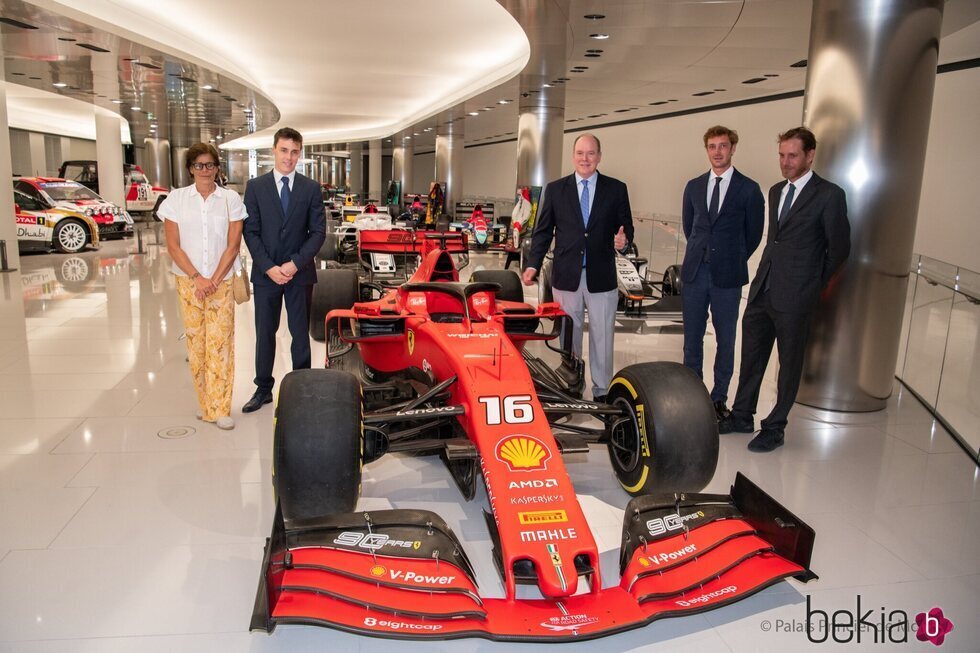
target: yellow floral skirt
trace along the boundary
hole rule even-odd
[[[178,296],[183,319],[189,356],[189,364],[204,421],[212,422],[223,416],[230,416],[234,374],[234,326],[235,304],[230,280],[222,281],[215,292],[202,300],[195,297],[195,282],[188,277],[177,276]]]

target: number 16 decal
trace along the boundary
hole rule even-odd
[[[480,397],[478,401],[486,407],[486,421],[488,425],[499,425],[503,423],[512,424],[520,424],[529,423],[534,420],[533,408],[530,395],[512,395],[502,398],[495,396]]]

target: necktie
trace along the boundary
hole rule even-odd
[[[281,177],[282,187],[280,195],[282,211],[284,216],[287,215],[289,200],[290,196],[289,181],[288,177]]]
[[[580,199],[580,207],[584,224],[587,225],[589,218],[589,195],[588,180],[582,180],[583,187]],[[583,269],[586,265],[586,257],[584,254],[582,263]]]
[[[580,207],[584,223],[587,224],[589,219],[589,201],[590,197],[589,195],[588,180],[582,180],[583,187],[580,199]]]
[[[779,214],[778,219],[780,223],[785,219],[789,212],[794,198],[795,191],[795,187],[792,183],[788,183],[788,191]]]
[[[708,215],[709,219],[712,223],[717,219],[719,210],[720,188],[720,184],[723,178],[718,175],[715,179],[715,184],[712,190],[708,210]]]

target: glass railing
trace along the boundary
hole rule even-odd
[[[980,462],[980,313],[980,273],[920,255],[914,255],[912,264],[895,376],[929,407],[937,418],[960,442],[976,461]]]

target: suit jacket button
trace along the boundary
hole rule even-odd
[[[589,233],[588,235],[588,232],[585,232],[584,235],[586,237],[588,237]]]
[[[779,244],[779,241],[778,240],[774,240],[774,244]]]

